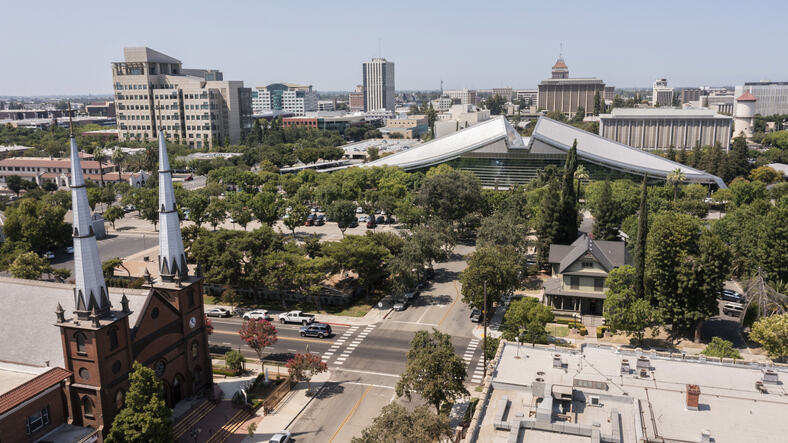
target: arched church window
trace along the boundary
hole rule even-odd
[[[82,398],[82,404],[83,414],[87,417],[93,418],[93,412],[94,406],[93,401],[88,397],[86,396]]]
[[[77,332],[74,337],[76,342],[77,348],[77,352],[80,353],[86,353],[86,338],[84,334],[80,332]]]
[[[199,353],[199,348],[197,340],[191,343],[191,350],[192,358],[195,359],[198,357]]]

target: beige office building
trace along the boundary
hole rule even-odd
[[[552,69],[552,75],[550,79],[543,80],[538,86],[538,107],[549,112],[556,111],[561,112],[571,118],[576,113],[579,106],[583,107],[586,113],[593,113],[595,95],[598,94],[601,102],[605,95],[605,84],[601,79],[593,78],[570,78],[568,68],[563,59],[560,57]]]
[[[725,150],[729,148],[731,137],[732,118],[706,109],[636,108],[616,108],[609,114],[600,115],[599,135],[635,148],[647,150],[668,149],[671,145],[677,149],[691,149],[698,144],[702,146],[720,144]]]
[[[242,81],[224,81],[221,71],[200,69],[183,69],[181,61],[146,47],[124,48],[124,61],[112,63],[113,87],[115,95],[119,139],[155,140],[159,129],[163,130],[169,140],[200,148],[228,141],[232,144],[240,143],[247,130],[251,128],[251,88],[245,88]]]
[[[477,105],[477,90],[461,89],[463,90],[448,90],[444,91],[444,95],[448,96],[452,100],[453,104],[466,104]]]

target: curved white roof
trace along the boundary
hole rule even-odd
[[[504,117],[496,117],[452,134],[417,146],[407,150],[361,165],[362,167],[383,166],[397,166],[409,170],[428,167],[442,163],[501,140],[505,141],[507,150],[513,150],[530,152],[536,140],[564,152],[568,151],[576,139],[578,157],[586,161],[624,172],[640,175],[646,174],[652,177],[665,179],[673,170],[678,168],[684,173],[688,182],[706,183],[715,184],[722,188],[726,188],[725,183],[717,176],[617,142],[569,125],[544,117],[539,118],[531,137],[522,138]]]
[[[507,139],[507,146],[511,149],[521,149],[525,147],[519,135],[503,117],[497,117],[474,125],[449,135],[422,144],[415,147],[362,165],[366,167],[377,166],[397,166],[407,169],[427,167],[448,161],[466,152],[472,151],[496,141],[503,139]]]
[[[544,117],[540,117],[535,128],[529,144],[529,150],[535,140],[539,140],[564,151],[568,151],[576,139],[578,157],[588,161],[622,171],[664,178],[678,167],[685,175],[688,182],[713,183],[722,188],[727,187],[719,177],[708,173],[620,143],[583,130],[579,128]]]

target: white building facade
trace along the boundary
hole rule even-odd
[[[444,91],[444,95],[452,99],[453,103],[462,104],[466,104],[477,105],[477,90],[461,89],[463,90],[448,90]]]
[[[652,93],[651,106],[671,106],[673,102],[673,95],[674,93],[673,88],[668,87],[667,79],[663,78],[655,81],[653,86]]]
[[[769,116],[777,114],[788,114],[788,82],[748,82],[743,85],[735,87],[735,91],[734,95],[738,97],[742,96],[745,92],[749,92],[756,100],[752,110],[756,114],[763,116]]]
[[[690,109],[686,110],[665,108],[660,109],[648,108],[616,108],[609,114],[600,115],[599,135],[632,147],[645,150],[664,150],[672,146],[677,149],[692,149],[698,144],[705,146],[719,143],[725,151],[729,148],[731,137],[732,118],[706,109]]]
[[[387,61],[385,58],[374,58],[372,61],[363,63],[363,81],[364,103],[364,111],[370,111],[383,109],[394,112],[395,108],[395,75],[394,62]]]
[[[299,85],[288,83],[276,83],[263,87],[258,87],[252,93],[252,109],[254,114],[260,114],[269,113],[273,111],[281,111],[287,113],[291,113],[297,116],[303,116],[308,112],[313,112],[318,111],[318,98],[311,85]]]

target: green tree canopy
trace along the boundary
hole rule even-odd
[[[775,315],[758,320],[753,326],[750,335],[751,339],[761,344],[768,353],[770,358],[777,359],[785,359],[788,355],[788,313]]]
[[[503,296],[517,288],[520,281],[520,268],[516,251],[510,247],[480,247],[468,256],[468,265],[459,277],[462,284],[462,293],[463,301],[474,308],[491,310],[493,304],[499,302]],[[487,294],[487,307],[484,306],[484,288],[486,284]]]
[[[546,324],[554,319],[554,315],[549,307],[539,302],[536,298],[530,297],[525,297],[512,301],[507,310],[504,317],[504,337],[511,340],[515,337],[520,337],[521,341],[533,343],[547,343],[547,333],[545,329]]]
[[[407,355],[406,368],[396,386],[395,390],[397,395],[411,399],[411,395],[414,391],[436,408],[436,413],[439,413],[441,404],[469,394],[464,385],[467,370],[465,362],[456,354],[449,335],[433,329],[432,333],[423,330],[416,332]]]
[[[435,414],[426,406],[418,406],[412,411],[397,403],[390,403],[382,408],[380,413],[367,428],[363,429],[360,437],[354,437],[351,443],[400,443],[440,441],[450,437],[452,434],[447,416]]]
[[[171,411],[166,405],[162,397],[163,387],[160,380],[151,369],[143,366],[138,362],[134,361],[132,371],[129,375],[130,386],[125,398],[125,406],[115,417],[106,440],[109,443],[168,443],[175,440],[172,434]]]

